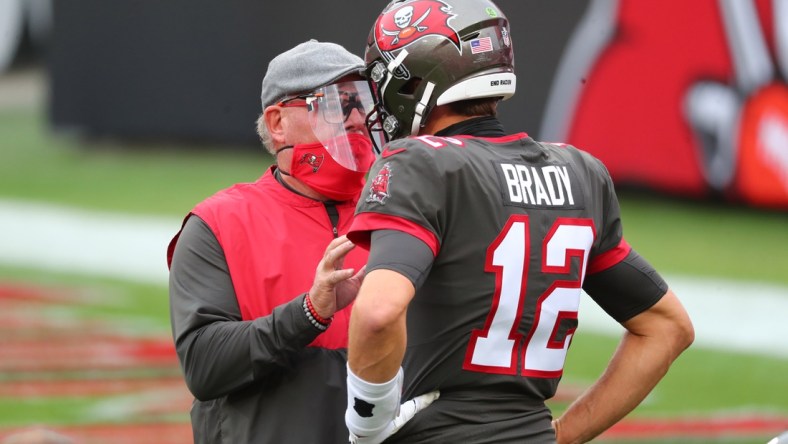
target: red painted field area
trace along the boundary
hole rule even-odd
[[[191,429],[187,418],[192,399],[181,377],[171,338],[167,335],[147,336],[121,332],[115,325],[95,319],[73,318],[61,314],[75,307],[91,305],[91,301],[79,294],[29,286],[0,286],[0,399],[11,400],[18,399],[47,401],[91,398],[95,400],[98,419],[84,418],[76,425],[28,424],[17,427],[0,427],[0,439],[38,427],[43,427],[69,437],[82,444],[117,443],[153,443],[170,444],[191,442]],[[106,406],[117,411],[105,413],[100,411]]]
[[[44,288],[0,284],[0,399],[8,401],[37,399],[43,401],[57,399],[96,399],[99,406],[96,416],[81,419],[72,425],[30,424],[0,427],[0,440],[38,425],[70,437],[78,443],[95,444],[112,442],[116,444],[147,443],[171,444],[191,442],[191,429],[187,418],[192,399],[181,378],[171,338],[166,334],[153,337],[121,332],[115,325],[92,318],[88,320],[61,316],[64,309],[81,305],[88,306],[92,302],[83,295]],[[773,436],[788,428],[788,418],[743,418],[737,417],[732,419],[626,420],[607,432],[599,441],[607,441],[672,438],[678,440],[689,439]],[[582,388],[566,387],[557,395],[567,402],[577,395]]]

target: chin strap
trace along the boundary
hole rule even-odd
[[[411,135],[418,135],[422,120],[426,117],[425,114],[428,108],[427,107],[435,87],[435,84],[429,81],[426,86],[423,94],[420,101],[417,104],[415,108],[413,121],[411,129]]]
[[[387,72],[386,77],[378,93],[379,98],[382,100],[385,94],[390,82],[394,76],[396,71],[401,68],[401,66],[405,59],[409,54],[407,49],[402,49],[398,55],[394,59],[390,61],[386,67]],[[381,121],[384,125],[384,130],[390,140],[393,133],[399,130],[392,130],[391,132],[385,131],[386,128],[384,118],[387,114],[389,118],[391,116],[386,113],[380,116]],[[401,125],[396,117],[397,126]]]

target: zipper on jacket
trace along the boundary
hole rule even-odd
[[[338,231],[339,213],[337,208],[335,204],[331,202],[325,202],[324,205],[328,214],[330,221],[332,225],[333,233],[333,237],[336,238],[338,237]]]

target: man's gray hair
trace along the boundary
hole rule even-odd
[[[264,114],[261,114],[258,118],[256,122],[256,131],[262,143],[266,149],[271,155],[275,157],[276,151],[273,145],[273,140],[271,135],[265,123]]]

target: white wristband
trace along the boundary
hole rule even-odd
[[[383,431],[398,414],[404,375],[401,367],[396,376],[390,381],[378,384],[367,382],[355,375],[348,365],[347,370],[347,382],[348,404],[345,416],[346,425],[351,433],[357,436],[368,436],[375,435]]]

